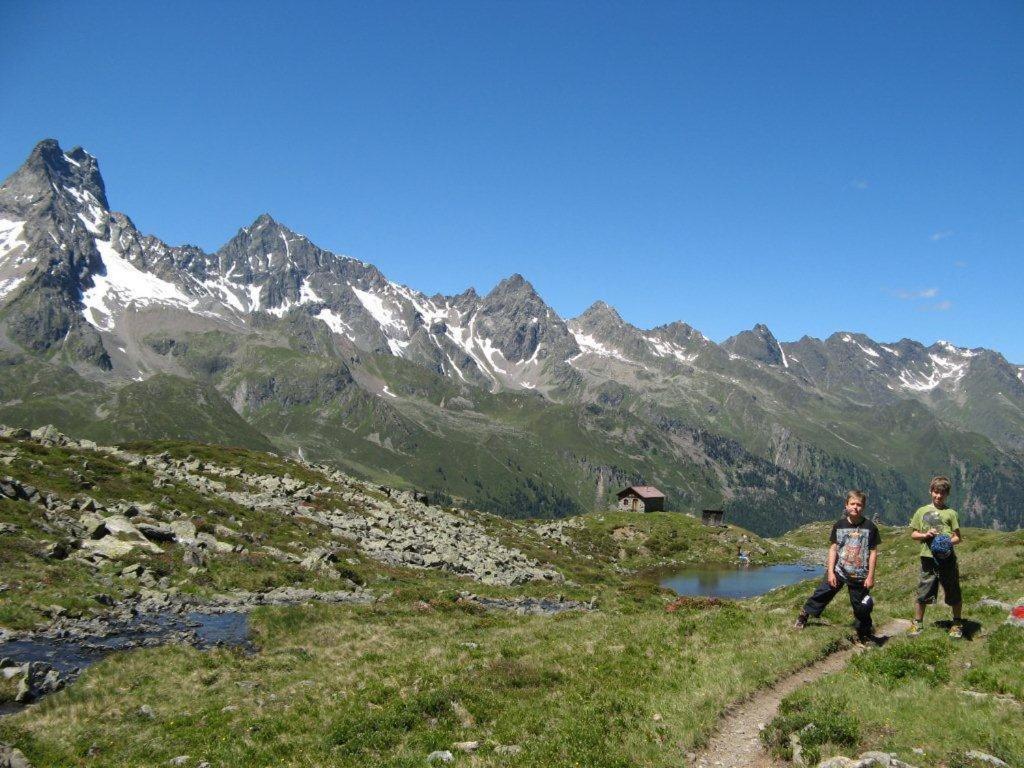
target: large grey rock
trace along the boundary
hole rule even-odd
[[[0,768],[32,768],[31,764],[23,753],[18,749],[6,744],[0,744]]]
[[[981,751],[975,750],[970,750],[965,753],[966,758],[1001,768],[1009,768],[1009,764],[999,758]]]

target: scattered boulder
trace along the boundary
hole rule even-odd
[[[109,533],[106,527],[103,517],[95,512],[89,511],[84,514],[79,518],[79,522],[84,538],[95,540],[101,539]]]
[[[157,543],[171,543],[176,540],[176,536],[175,532],[171,526],[157,523],[139,522],[135,524],[140,533],[150,541]]]
[[[969,759],[984,763],[990,765],[997,766],[997,768],[1009,768],[1009,765],[1004,761],[997,757],[977,750],[970,750],[965,753],[965,757]]]
[[[58,560],[64,560],[76,549],[79,542],[74,540],[70,541],[58,541],[49,543],[39,552],[39,556],[45,559]]]
[[[32,768],[30,763],[23,753],[19,750],[6,744],[0,744],[0,768]]]
[[[900,760],[893,754],[875,751],[864,752],[859,758],[851,758],[843,756],[836,756],[819,762],[817,768],[917,768]]]
[[[511,598],[499,598],[477,595],[463,590],[459,595],[457,602],[464,605],[476,605],[483,608],[508,611],[523,615],[554,615],[570,611],[590,611],[596,609],[596,599],[587,602],[564,599],[561,595],[554,598],[536,598],[523,596]]]
[[[40,427],[31,431],[30,435],[32,439],[44,445],[53,445],[66,446],[71,442],[68,437],[51,424]]]
[[[185,546],[182,555],[182,561],[185,566],[189,568],[206,568],[208,563],[206,554],[201,548],[190,546]]]
[[[62,689],[66,682],[62,675],[48,663],[37,661],[23,665],[23,676],[19,683],[14,702],[21,703],[30,703],[43,696]]]
[[[184,544],[191,544],[196,542],[197,530],[195,524],[187,520],[174,520],[169,525],[177,541]]]

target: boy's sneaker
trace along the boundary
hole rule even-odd
[[[953,623],[950,628],[948,634],[951,639],[963,639],[963,629],[962,624],[958,623]]]
[[[798,630],[802,630],[806,627],[809,616],[805,611],[801,611],[795,621],[793,625],[793,629]]]
[[[916,620],[912,620],[908,629],[906,633],[908,637],[915,637],[919,636],[922,632],[922,623]]]

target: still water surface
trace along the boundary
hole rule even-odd
[[[692,568],[675,573],[661,580],[660,584],[673,590],[679,595],[717,597],[738,599],[761,595],[775,588],[810,579],[819,579],[824,571],[824,567],[795,564],[778,564],[765,566],[738,566],[707,568]]]

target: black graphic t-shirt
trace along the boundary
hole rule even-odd
[[[860,581],[867,577],[870,551],[876,548],[880,542],[880,534],[874,523],[864,517],[856,524],[850,522],[845,514],[832,526],[829,542],[837,545],[836,572],[846,578]]]

